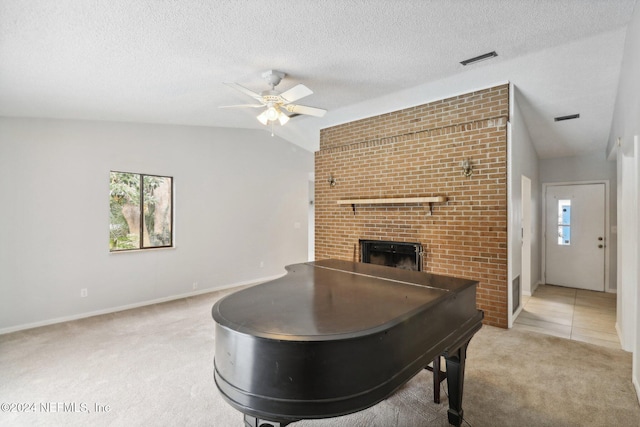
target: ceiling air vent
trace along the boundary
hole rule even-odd
[[[576,119],[580,117],[580,114],[573,114],[571,115],[555,117],[554,120],[555,121],[557,122],[562,121],[574,119]]]
[[[493,58],[498,56],[496,52],[494,51],[493,51],[488,53],[472,58],[461,61],[460,63],[464,66],[477,62]]]

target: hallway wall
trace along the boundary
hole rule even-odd
[[[617,200],[621,219],[618,225],[618,253],[625,254],[630,258],[619,263],[618,282],[618,327],[623,349],[633,352],[633,364],[632,379],[640,401],[640,332],[638,310],[640,306],[640,293],[638,289],[640,276],[640,213],[638,207],[640,196],[640,141],[640,78],[640,6],[637,2],[627,31],[621,71],[612,125],[606,153],[612,158],[618,158],[618,193],[621,197]]]
[[[609,217],[610,223],[608,247],[609,251],[609,260],[608,291],[615,291],[617,287],[617,268],[616,264],[618,235],[617,230],[617,193],[616,162],[608,160],[603,152],[595,152],[582,156],[541,159],[539,165],[540,183],[576,182],[595,181],[609,181]]]

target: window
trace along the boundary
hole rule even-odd
[[[110,171],[110,230],[109,245],[110,251],[120,251],[169,247],[173,246],[172,233],[172,201],[173,179],[169,177]]]
[[[571,200],[558,200],[558,245],[570,245],[571,239]]]

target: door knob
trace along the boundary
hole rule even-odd
[[[597,246],[600,248],[603,248],[603,245],[601,244]]]

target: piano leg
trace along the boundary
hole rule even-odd
[[[264,420],[259,418],[244,414],[244,419],[245,427],[284,427],[291,423],[288,422],[280,422]]]
[[[445,353],[447,376],[447,381],[449,393],[449,403],[448,418],[449,424],[457,427],[461,426],[463,418],[462,400],[463,394],[464,372],[465,368],[466,352],[469,342],[468,340],[456,351],[451,354]]]
[[[425,369],[433,373],[434,402],[435,403],[440,404],[440,383],[446,379],[446,372],[440,370],[441,365],[440,354],[433,361],[431,366],[427,366]]]

